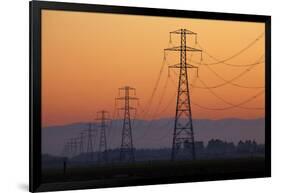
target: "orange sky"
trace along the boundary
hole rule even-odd
[[[264,23],[207,20],[143,16],[109,14],[42,10],[42,125],[46,126],[94,120],[96,112],[104,109],[112,113],[114,108],[114,98],[118,96],[118,88],[127,85],[135,87],[140,106],[137,112],[137,117],[146,119],[175,116],[175,102],[176,82],[177,78],[174,72],[170,71],[170,78],[164,92],[165,82],[168,75],[168,65],[179,63],[179,54],[174,52],[167,54],[165,64],[157,91],[147,114],[141,110],[148,110],[147,105],[163,61],[163,48],[179,45],[179,36],[172,36],[172,44],[169,44],[169,32],[182,28],[186,28],[198,33],[198,41],[205,51],[220,59],[227,58],[242,49],[264,32]],[[234,108],[227,110],[208,110],[200,108],[194,104],[212,108],[221,108],[230,106],[214,96],[208,89],[192,88],[191,94],[193,118],[202,118],[217,119],[230,117],[243,118],[255,118],[264,117],[264,110],[249,110],[238,108]],[[204,86],[200,80],[204,81],[206,85],[211,86],[223,83],[211,70],[217,73],[228,81],[248,68],[242,67],[232,67],[222,64],[208,66],[200,65],[199,72],[199,77],[194,84],[200,87]],[[227,84],[227,85],[211,90],[217,95],[232,104],[239,104],[264,89],[254,89],[242,88]],[[256,62],[260,58],[264,61],[264,36],[243,53],[227,62],[232,64],[241,65]],[[264,62],[255,66],[243,76],[233,82],[236,84],[247,86],[264,86]],[[250,102],[246,103],[242,107],[264,107],[264,94]],[[191,69],[188,74],[191,83],[195,80],[196,71]],[[188,46],[198,47],[192,37],[188,37],[187,42]],[[211,63],[215,61],[203,53],[203,63]],[[193,61],[200,61],[200,54],[192,54]],[[158,102],[162,96],[162,102]],[[187,54],[189,60],[191,55]]]

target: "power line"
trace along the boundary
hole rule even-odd
[[[241,105],[245,105],[244,104],[248,103],[253,100],[265,92],[260,92],[262,93],[259,93],[255,95],[240,103],[232,106],[219,108],[209,107],[204,106],[194,102],[193,100],[192,103],[192,104],[199,107],[203,109],[210,110],[227,110],[235,108],[241,108],[240,104]],[[253,110],[264,110],[264,108],[254,107],[249,107],[251,108],[246,107],[242,107],[242,109]]]
[[[146,109],[148,109],[142,113],[144,113],[143,117],[145,117],[148,113],[150,109],[151,105],[152,102],[158,88],[159,84],[159,82],[160,82],[164,67],[166,63],[166,54],[164,50],[164,54],[162,64],[156,80],[155,84],[153,88],[152,93],[145,108]]]
[[[259,92],[255,95],[244,101],[237,104],[234,104],[226,100],[222,97],[217,94],[211,89],[209,89],[207,85],[206,85],[204,81],[203,81],[199,78],[198,78],[201,83],[205,86],[206,86],[208,90],[209,90],[212,95],[214,95],[214,96],[222,101],[227,104],[231,106],[229,107],[223,108],[222,107],[223,111],[225,109],[231,108],[230,107],[234,107],[238,108],[238,107],[243,109],[247,109],[251,110],[249,109],[260,110],[264,108],[247,107],[240,106],[247,103],[251,101],[257,97],[264,93],[264,88],[263,90]],[[201,105],[196,105],[199,106]]]
[[[171,99],[169,101],[167,105],[160,111],[159,112],[157,107],[156,109],[153,115],[152,114],[152,118],[155,118],[156,115],[160,113],[163,113],[172,103],[174,101],[177,94],[176,92],[175,92]],[[158,108],[162,104],[165,93],[166,93],[168,82],[170,78],[170,76],[167,76],[164,86],[164,87],[160,96],[160,99],[157,106]],[[146,130],[142,136],[137,138],[137,140],[143,138],[148,135],[148,130],[151,129],[151,126],[153,122],[153,119],[151,119],[146,125]],[[171,122],[167,123],[168,124]],[[143,123],[142,125],[144,125]]]
[[[216,61],[212,63],[200,63],[203,65],[212,65],[223,64],[234,67],[242,67],[256,65],[255,63],[246,64],[242,65],[233,64],[229,63],[226,63],[226,61],[228,61],[238,56],[247,50],[251,47],[257,42],[264,36],[264,32],[263,32],[255,39],[247,45],[237,52],[229,57],[222,60],[220,60],[214,56],[213,56],[209,53],[198,43],[200,49],[202,49],[204,53],[214,60]],[[200,62],[192,61],[190,61],[197,64]]]
[[[263,90],[259,92],[255,95],[249,98],[244,101],[237,104],[234,104],[228,101],[221,97],[217,94],[204,82],[198,76],[196,80],[199,80],[204,86],[204,88],[208,89],[212,95],[219,99],[225,103],[232,106],[219,108],[207,107],[204,106],[194,102],[194,99],[191,103],[203,109],[212,110],[226,110],[234,108],[240,108],[250,110],[262,110],[265,108],[255,107],[245,107],[241,106],[253,100],[259,96],[264,93],[264,88]]]
[[[162,103],[164,96],[166,92],[168,83],[168,78],[170,77],[166,77],[165,84],[164,82],[164,87],[160,95],[160,100],[158,102],[156,109],[152,115],[151,116],[151,117],[155,117],[156,113],[157,115],[158,108]],[[156,86],[153,93],[153,96],[155,96],[157,89],[158,91],[160,79],[158,79],[157,84],[154,86]],[[145,117],[148,113],[152,105],[152,100],[149,104],[149,109],[146,111],[144,116],[142,117]],[[164,52],[163,66],[160,68],[163,68],[166,63],[166,53]],[[150,122],[151,122],[151,120],[148,124],[147,128],[149,128]],[[160,70],[161,74],[162,74],[163,69]],[[141,109],[139,102],[138,104]],[[139,121],[139,124],[137,124],[138,127],[140,123]],[[143,111],[144,113],[144,110]],[[133,123],[134,125],[134,122]]]
[[[158,108],[157,107],[160,107],[161,103],[162,104],[164,96],[165,96],[167,89],[169,78],[167,75],[164,85],[164,87],[160,95],[160,97],[158,101],[158,103],[156,107],[154,112],[151,116],[152,118],[155,117],[158,112]]]
[[[223,81],[225,82],[216,85],[205,87],[207,86],[202,87],[197,85],[191,85],[195,88],[207,89],[216,88],[217,88],[230,84],[230,85],[238,87],[243,88],[255,89],[264,88],[264,86],[247,86],[235,83],[233,82],[243,76],[249,72],[254,69],[255,66],[251,66],[246,69],[239,74],[233,78],[229,80],[227,80],[224,78],[210,67],[211,66],[206,66],[214,75]],[[256,64],[261,64],[261,62],[256,62]]]
[[[160,111],[159,112],[157,107],[152,116],[150,117],[155,118],[156,115],[165,111],[172,103],[174,101],[177,94],[176,92],[175,92],[171,99],[169,101],[167,105]],[[166,93],[168,82],[170,78],[170,76],[167,76],[166,81],[165,79],[164,87],[160,96],[160,99],[157,106],[158,108],[162,104],[165,93]],[[146,128],[149,129],[151,128],[151,125],[153,121],[153,119],[151,119],[147,124]],[[138,138],[142,138],[147,135],[147,132],[144,132],[144,135],[141,137]],[[196,76],[194,81],[193,82],[194,84],[197,78],[197,76]]]

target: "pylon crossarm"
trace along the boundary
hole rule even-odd
[[[129,108],[120,107],[122,108],[117,108],[117,110],[126,110],[127,109],[132,110],[136,110],[136,108],[132,107],[127,107]]]
[[[191,31],[186,29],[180,29],[170,32],[170,34],[180,34],[185,33],[183,34],[197,35],[197,33]]]
[[[191,64],[186,64],[185,66],[181,66],[181,64],[176,64],[168,66],[168,68],[198,68],[198,67]]]
[[[102,120],[109,121],[113,119],[108,118],[98,118],[94,120],[100,121]]]
[[[189,51],[202,52],[202,50],[200,49],[194,48],[187,46],[182,47],[184,46],[175,46],[177,47],[173,47],[164,49],[164,51]]]
[[[123,87],[118,89],[121,90],[128,90],[126,89],[131,90],[135,90],[135,88],[127,86]]]
[[[140,100],[136,97],[118,97],[114,99],[119,100],[123,100],[127,99],[132,100]]]

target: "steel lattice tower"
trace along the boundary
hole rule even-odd
[[[87,155],[90,155],[90,159],[93,160],[93,144],[92,139],[93,135],[92,131],[93,132],[92,128],[92,124],[90,123],[89,123],[87,131],[87,136],[88,140],[87,145]]]
[[[202,50],[186,46],[186,39],[187,35],[193,35],[197,36],[197,34],[193,32],[186,29],[180,29],[169,33],[171,34],[176,34],[180,35],[180,46],[165,49],[165,51],[180,51],[180,63],[178,64],[169,66],[169,68],[179,68],[178,89],[177,94],[176,109],[174,126],[172,146],[171,159],[172,161],[176,159],[180,152],[181,148],[185,150],[189,148],[192,159],[196,158],[193,127],[192,118],[192,114],[190,102],[190,95],[188,79],[188,75],[187,68],[194,68],[198,69],[197,67],[187,63],[187,51],[196,52],[201,52],[202,55]]]
[[[79,141],[80,145],[79,144],[80,148],[79,146],[80,152],[80,154],[83,154],[84,152],[84,133],[82,132],[80,133],[80,137]]]
[[[69,147],[69,142],[66,142],[63,149],[62,154],[63,157],[68,157],[69,155],[69,150],[70,152]]]
[[[74,149],[73,145],[74,147],[73,139],[71,139],[73,138],[69,139],[69,154],[71,158],[73,155]]]
[[[72,138],[70,142],[71,148],[71,152],[73,157],[77,155],[77,150],[78,142],[78,138]]]
[[[65,146],[65,152],[64,156],[69,157],[70,155],[70,144],[68,141]]]
[[[96,120],[100,121],[100,133],[99,150],[98,159],[98,163],[106,163],[108,161],[107,150],[106,130],[107,126],[108,128],[107,121],[111,120],[108,117],[108,112],[103,110],[98,112],[97,113],[97,118]]]
[[[117,109],[119,110],[123,110],[124,112],[123,124],[122,133],[122,138],[120,152],[120,161],[125,161],[134,162],[135,160],[134,149],[132,135],[132,128],[131,123],[130,112],[131,110],[135,110],[137,109],[131,106],[130,105],[130,101],[133,100],[138,100],[138,98],[130,96],[130,91],[134,91],[134,96],[136,93],[136,89],[128,86],[124,86],[126,87],[119,88],[119,94],[120,96],[120,92],[123,91],[125,96],[116,98],[116,100],[123,100],[124,102],[124,107],[120,108]]]

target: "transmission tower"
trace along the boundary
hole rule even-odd
[[[69,153],[69,142],[67,141],[64,146],[62,153],[63,158],[64,157],[68,157]]]
[[[71,138],[69,143],[70,147],[70,153],[73,158],[76,154],[77,152],[77,139],[75,138]]]
[[[119,88],[119,96],[120,96],[120,92],[123,92],[124,96],[116,98],[116,100],[120,100],[124,101],[124,107],[120,108],[118,108],[118,110],[122,110],[124,113],[123,123],[122,134],[122,138],[120,152],[120,161],[125,161],[134,162],[135,160],[134,149],[133,145],[132,132],[131,122],[130,113],[131,110],[135,110],[137,109],[131,106],[130,105],[130,101],[134,100],[138,100],[138,98],[130,96],[130,91],[134,91],[134,95],[136,95],[136,89],[128,86],[124,86],[126,87]]]
[[[76,156],[78,153],[78,142],[79,138],[73,138],[73,143],[74,147],[73,156]]]
[[[68,144],[69,142],[69,156],[72,157],[73,153],[73,143],[72,139],[69,139]]]
[[[181,151],[185,157],[187,153],[191,155],[192,159],[196,158],[195,148],[193,127],[192,120],[192,115],[190,101],[190,95],[188,79],[188,75],[187,68],[196,68],[198,74],[198,67],[192,65],[187,63],[187,52],[201,52],[201,59],[202,57],[202,50],[190,47],[186,45],[186,39],[187,35],[195,35],[195,38],[197,38],[197,34],[189,30],[185,29],[180,29],[169,33],[171,38],[171,34],[175,34],[180,35],[180,46],[165,49],[165,51],[176,51],[180,52],[180,64],[170,65],[169,68],[178,68],[179,70],[178,87],[177,94],[176,109],[174,126],[172,146],[171,159],[172,161],[181,155]],[[189,153],[185,152],[189,150]]]
[[[93,158],[93,144],[92,140],[93,136],[92,124],[90,123],[89,123],[87,131],[87,141],[88,139],[87,146],[87,155],[90,156],[90,159],[92,162]]]
[[[108,159],[107,154],[107,147],[106,132],[106,128],[108,128],[108,126],[107,122],[111,120],[108,117],[108,112],[103,110],[98,112],[97,113],[97,118],[96,120],[100,122],[99,128],[100,126],[100,138],[98,159],[98,163],[107,163]]]
[[[79,138],[80,146],[79,144],[80,148],[79,146],[80,154],[82,154],[84,153],[84,134],[82,131],[80,134],[80,140]]]

